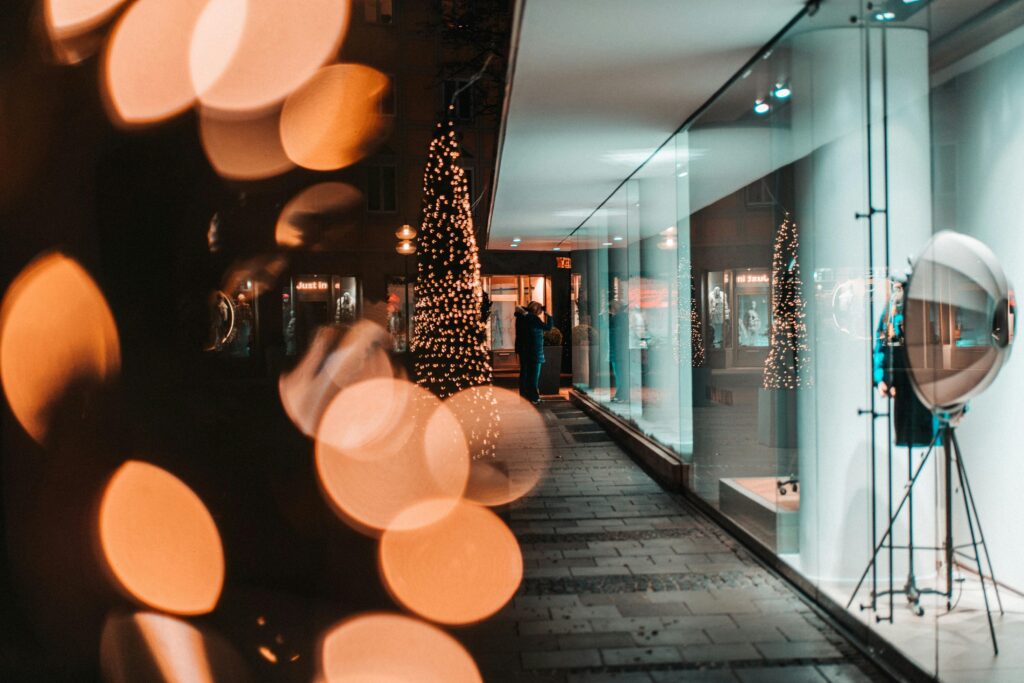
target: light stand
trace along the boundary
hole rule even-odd
[[[962,412],[954,415],[940,415],[940,427],[906,487],[902,498],[889,520],[886,530],[874,549],[872,557],[860,578],[846,606],[849,610],[870,571],[875,568],[879,553],[883,548],[894,549],[891,539],[895,523],[913,493],[913,488],[940,439],[943,449],[945,508],[945,535],[942,547],[914,546],[911,527],[910,541],[906,547],[910,558],[910,569],[906,586],[902,589],[872,592],[872,605],[861,605],[861,609],[873,607],[876,599],[881,596],[901,594],[906,595],[916,615],[921,616],[925,612],[920,604],[920,596],[926,594],[945,595],[947,612],[953,610],[953,567],[956,556],[972,559],[978,569],[994,654],[999,652],[986,585],[986,577],[979,548],[983,549],[985,562],[988,566],[989,578],[994,588],[1000,614],[1004,613],[998,586],[986,543],[955,430]],[[917,550],[943,550],[945,566],[945,590],[917,588],[913,567],[913,553]],[[953,488],[954,466],[956,478],[959,482],[971,542],[954,546],[953,523]],[[973,556],[962,551],[969,547],[973,549]]]

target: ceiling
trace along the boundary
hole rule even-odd
[[[487,248],[508,249],[513,238],[521,238],[521,249],[549,250],[576,228],[641,163],[804,6],[799,0],[517,0],[518,31],[513,37],[513,58]]]

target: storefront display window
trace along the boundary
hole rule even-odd
[[[1019,3],[983,3],[972,10],[952,0],[889,4],[899,11],[867,11],[855,0],[836,0],[800,21],[756,66],[648,160],[573,235],[574,387],[689,463],[687,486],[807,581],[928,674],[943,680],[1016,680],[1007,644],[1024,624],[1024,546],[1007,515],[1024,514],[1013,487],[1020,464],[1004,455],[1017,438],[1011,422],[997,417],[1020,403],[1024,356],[1015,352],[962,418],[952,470],[943,463],[935,434],[944,417],[917,405],[921,386],[938,386],[966,368],[982,369],[1009,328],[1015,294],[985,295],[983,270],[955,278],[917,313],[912,337],[931,348],[934,379],[906,379],[902,297],[925,245],[943,229],[975,238],[992,251],[1011,283],[1024,282],[1024,227],[1016,225],[1024,136],[1024,22]],[[975,561],[968,531],[982,520],[990,561]],[[1003,615],[994,601],[992,570],[998,571]],[[947,511],[943,491],[952,478],[953,502]],[[956,462],[971,470],[961,486]],[[978,567],[989,589],[987,611]],[[945,553],[953,545],[968,554]]]
[[[282,294],[282,319],[286,356],[298,356],[309,346],[318,328],[325,325],[347,325],[353,323],[360,316],[360,293],[357,278],[350,276],[309,274],[296,276],[291,279],[288,291]]]

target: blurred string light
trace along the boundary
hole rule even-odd
[[[196,26],[189,57],[193,85],[201,104],[221,111],[250,112],[279,104],[314,75],[337,51],[347,30],[350,10],[349,2],[336,0],[305,0],[293,3],[277,0],[210,0]],[[224,51],[225,34],[232,35],[240,34],[233,51]]]
[[[460,643],[443,631],[420,620],[397,614],[371,613],[357,616],[334,627],[324,636],[320,645],[320,676],[325,683],[357,683],[415,681],[419,683],[482,683],[483,679],[472,657]]]
[[[260,180],[276,176],[291,170],[295,166],[284,150],[280,136],[280,108],[261,113],[228,115],[208,108],[199,107],[199,134],[204,152],[210,164],[219,175],[230,180]]]
[[[807,340],[807,329],[799,263],[799,240],[797,227],[787,212],[776,234],[773,250],[771,277],[771,319],[769,352],[764,365],[763,386],[767,389],[795,389],[810,383],[809,372],[810,352]]]
[[[470,387],[491,384],[492,370],[486,343],[486,328],[481,316],[483,290],[480,274],[480,263],[465,173],[456,161],[460,155],[453,122],[450,118],[444,124],[439,123],[430,145],[424,180],[422,225],[417,238],[418,246],[415,316],[415,335],[412,341],[415,377],[418,384],[443,399]],[[492,454],[493,443],[488,443],[487,447],[475,455],[482,457]],[[490,421],[495,422],[500,418],[495,410]],[[455,113],[450,105],[448,115]]]
[[[275,240],[278,246],[287,248],[326,249],[336,246],[342,246],[348,231],[356,226],[364,197],[359,190],[350,184],[338,182],[326,182],[316,184],[304,189],[287,203],[280,214],[275,227]]]
[[[294,163],[308,169],[324,171],[338,169],[355,163],[370,153],[386,134],[390,117],[383,116],[380,110],[380,101],[390,86],[388,77],[375,69],[359,64],[336,64],[321,69],[306,83],[288,97],[283,108],[281,119],[281,138],[285,152]]]
[[[190,75],[189,52],[196,23],[209,0],[179,0],[175,2],[164,0],[139,0],[127,9],[113,29],[105,54],[102,84],[109,113],[115,122],[130,125],[139,125],[161,121],[183,112],[195,104],[196,94]],[[218,48],[230,52],[230,42],[223,36]]]
[[[105,620],[100,639],[100,666],[105,683],[136,683],[140,681],[157,681],[169,683],[214,683],[222,681],[249,681],[253,679],[242,657],[222,636],[206,626],[197,626],[171,616],[149,612],[139,612],[132,614],[113,613]]]
[[[449,500],[430,500],[407,509],[396,519],[395,526],[385,531],[380,542],[380,567],[386,586],[398,602],[427,619],[446,624],[465,624],[480,621],[494,614],[509,601],[521,582],[523,574],[523,558],[516,538],[502,520],[488,509],[466,502],[458,502],[453,509]],[[409,529],[409,525],[425,518],[437,519],[433,523]]]
[[[525,399],[514,392],[497,387],[485,386],[466,389],[445,400],[444,404],[458,422],[467,439],[466,443],[473,458],[465,498],[480,504],[490,506],[504,505],[523,497],[537,485],[550,463],[551,447],[545,423],[540,413]],[[492,457],[484,458],[480,454],[489,452],[492,444],[496,444]],[[492,420],[494,411],[501,415],[501,421]]]
[[[105,24],[114,17],[126,0],[44,0],[42,4],[42,16],[54,55],[61,62],[67,64],[75,64],[93,55],[102,44],[102,30]]]
[[[175,614],[196,615],[208,613],[217,605],[223,585],[225,570],[224,557],[219,533],[211,515],[199,497],[182,481],[157,466],[138,461],[128,461],[117,470],[105,488],[99,507],[98,536],[104,559],[117,585],[136,600],[150,607]]]
[[[386,350],[390,345],[390,337],[384,328],[372,321],[359,321],[346,332],[332,326],[319,327],[305,354],[293,370],[280,376],[278,383],[279,394],[283,408],[295,426],[307,436],[315,436],[327,406],[343,388],[371,379],[392,377],[393,373]]]
[[[442,515],[455,506],[465,490],[469,474],[469,454],[459,423],[438,398],[410,381],[377,379],[347,387],[331,402],[324,414],[317,433],[315,458],[317,471],[322,488],[339,516],[357,531],[374,537],[387,528],[411,528],[436,522],[434,515]],[[400,514],[425,500],[444,500],[448,507],[417,508],[424,516],[405,515],[398,520]]]
[[[116,324],[106,301],[95,282],[76,261],[62,254],[53,253],[41,257],[26,266],[9,287],[0,306],[0,381],[14,416],[26,431],[39,443],[44,443],[56,416],[53,412],[58,403],[70,401],[75,410],[87,412],[89,396],[117,376],[120,369],[120,348]]]

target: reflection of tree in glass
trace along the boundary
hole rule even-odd
[[[797,227],[787,213],[775,236],[771,276],[771,299],[772,309],[770,333],[770,348],[764,369],[763,386],[767,389],[798,388],[811,383],[806,371],[810,360],[801,279],[798,258],[799,243]]]

